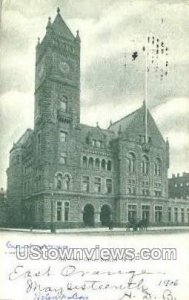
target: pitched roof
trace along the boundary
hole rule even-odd
[[[120,130],[123,134],[123,136],[137,140],[139,135],[144,135],[145,133],[145,124],[144,120],[145,112],[145,105],[144,105],[138,109],[130,114],[117,121],[109,126],[109,129],[114,132],[116,136],[118,136]],[[147,118],[148,136],[152,138],[153,142],[154,145],[159,146],[163,144],[164,140],[149,110],[147,110]]]
[[[138,113],[141,109],[142,108],[140,108],[126,116],[115,122],[111,124],[108,128],[108,129],[114,131],[117,135],[119,131],[121,128],[121,131],[125,131],[131,124],[133,120],[134,120]]]
[[[59,34],[58,35],[63,37],[69,40],[73,40],[72,41],[76,38],[74,36],[64,21],[60,13],[61,12],[58,12],[56,17],[53,23],[52,22],[52,27],[51,27],[55,33],[55,34]]]

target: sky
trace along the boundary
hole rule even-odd
[[[169,174],[176,173],[189,172],[189,50],[189,35],[188,31],[189,1],[163,0],[89,0],[0,0],[2,4],[0,40],[0,172],[0,186],[6,187],[6,170],[8,166],[9,152],[12,146],[24,132],[28,128],[33,128],[34,92],[35,48],[38,37],[44,38],[48,17],[56,18],[56,7],[60,7],[62,17],[74,34],[79,28],[81,40],[81,122],[95,126],[97,121],[102,128],[107,128],[110,121],[115,121],[140,107],[144,99],[144,90],[145,74],[144,70],[145,60],[144,52],[141,51],[146,39],[149,34],[159,37],[169,49],[169,61],[168,76],[164,76],[162,82],[155,72],[149,73],[148,84],[148,106],[164,138],[169,140],[170,146],[170,165]],[[137,60],[133,61],[132,54],[136,50],[138,54]]]

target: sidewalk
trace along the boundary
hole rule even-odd
[[[140,234],[155,233],[166,233],[185,232],[189,232],[189,226],[167,226],[163,227],[162,226],[158,227],[148,227],[147,231],[144,230],[134,231],[123,228],[119,228],[117,227],[110,230],[106,227],[94,228],[82,228],[62,229],[58,229],[56,230],[56,234],[97,234],[101,233],[108,234],[129,234],[137,234],[142,233]],[[28,229],[12,228],[0,228],[0,231],[13,232],[34,233],[42,233],[47,234],[51,233],[49,229],[44,230],[40,229],[34,229],[32,230]]]

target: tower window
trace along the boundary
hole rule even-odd
[[[56,188],[59,190],[61,190],[63,185],[63,176],[60,172],[58,175],[57,173],[56,180]]]
[[[67,102],[65,101],[60,101],[60,107],[61,111],[66,112],[67,112]]]
[[[60,142],[66,142],[67,133],[63,131],[60,131]]]
[[[65,190],[69,191],[70,189],[71,180],[71,176],[67,174],[64,176],[64,186]]]
[[[60,163],[65,165],[67,162],[67,156],[65,152],[64,152],[60,154]]]

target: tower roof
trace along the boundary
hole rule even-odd
[[[74,36],[64,21],[60,13],[60,9],[58,7],[57,11],[57,15],[53,23],[52,22],[52,27],[51,27],[56,34],[58,34],[58,35],[70,40],[74,40],[75,38]]]

